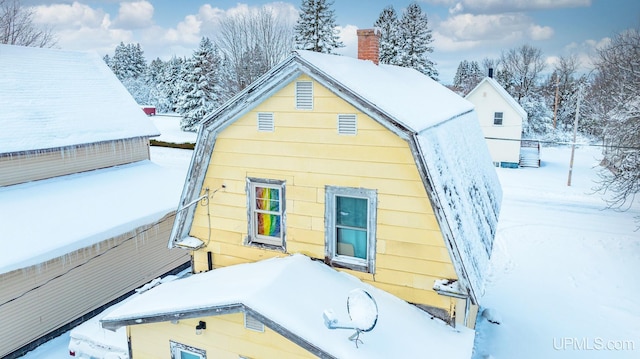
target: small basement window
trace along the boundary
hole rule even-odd
[[[366,272],[374,273],[375,266],[377,194],[375,190],[357,188],[325,186],[325,217],[326,221],[325,240],[325,256],[330,265]]]
[[[171,359],[206,359],[206,351],[202,349],[195,348],[187,345],[172,341],[170,341]]]
[[[503,123],[503,112],[495,112],[494,115],[494,125],[502,125]]]
[[[285,181],[249,178],[247,180],[247,192],[249,224],[248,232],[249,236],[249,243],[257,243],[284,248],[284,232],[285,226],[284,222],[285,214]]]
[[[313,110],[313,81],[297,81],[295,87],[295,93],[296,109],[301,110]]]

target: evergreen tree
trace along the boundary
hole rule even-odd
[[[114,55],[112,58],[105,56],[105,60],[117,77],[121,80],[126,79],[143,77],[146,72],[146,61],[140,44],[125,44],[122,42],[116,47]]]
[[[163,112],[177,112],[179,100],[180,90],[182,87],[182,81],[183,68],[186,61],[182,58],[173,56],[164,67],[160,86],[159,90],[160,90],[162,101],[160,104]]]
[[[300,15],[294,28],[295,34],[295,42],[298,49],[301,49],[324,53],[333,53],[334,49],[345,46],[339,39],[336,28],[335,15],[334,10],[330,8],[334,2],[327,0],[302,0]]]
[[[484,77],[484,76],[477,61],[472,61],[462,60],[459,65],[456,72],[454,79],[454,88],[460,95],[464,96],[470,92]]]
[[[435,63],[429,59],[428,54],[433,52],[433,47],[429,44],[433,42],[432,32],[428,25],[427,15],[425,14],[417,3],[411,3],[403,13],[400,23],[399,34],[402,47],[400,53],[399,65],[405,67],[413,68],[422,73],[429,76],[437,81],[438,72],[435,67]]]
[[[379,62],[385,64],[390,64],[395,65],[399,64],[399,50],[400,46],[399,33],[399,22],[397,14],[392,5],[388,5],[380,14],[379,17],[374,24],[375,27],[380,30],[380,39]]]
[[[183,117],[181,124],[181,128],[186,131],[196,131],[198,123],[219,106],[221,102],[221,94],[222,92],[220,74],[220,68],[222,64],[221,58],[217,48],[207,37],[203,37],[198,48],[190,59],[186,62],[183,73],[184,82],[181,89],[181,93],[177,110]]]

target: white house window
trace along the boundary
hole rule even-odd
[[[495,112],[494,115],[494,125],[502,125],[503,123],[503,112]]]
[[[206,359],[206,351],[201,349],[196,348],[172,341],[170,341],[171,359]]]
[[[296,109],[301,110],[313,110],[313,82],[309,81],[297,81],[295,87],[295,93]]]
[[[249,243],[258,243],[273,246],[284,247],[285,209],[285,181],[247,178],[247,190],[249,225]]]
[[[259,112],[257,115],[257,128],[259,132],[273,132],[274,130],[274,114],[272,113]]]
[[[337,126],[339,134],[344,135],[357,135],[357,118],[356,114],[338,114],[338,122]]]
[[[367,272],[374,273],[375,265],[376,218],[377,206],[377,194],[375,190],[357,188],[326,186],[325,191],[325,251],[325,255],[330,265]]]

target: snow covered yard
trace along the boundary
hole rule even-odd
[[[577,148],[571,188],[566,186],[570,148],[543,148],[541,168],[497,169],[504,191],[503,207],[492,260],[491,273],[483,303],[500,317],[501,325],[490,324],[482,318],[477,328],[475,358],[484,358],[490,355],[494,358],[637,358],[640,354],[640,311],[636,299],[640,293],[640,282],[633,277],[640,271],[640,232],[636,232],[633,217],[640,214],[640,205],[636,204],[630,212],[607,211],[600,196],[591,194],[596,176],[595,166],[599,155],[599,148]],[[66,358],[69,336],[68,332],[23,357],[27,359]],[[190,151],[152,148],[152,161],[188,162]]]
[[[475,358],[636,358],[640,356],[640,309],[637,298],[640,293],[640,282],[634,277],[640,270],[640,235],[632,218],[640,214],[640,207],[638,203],[628,212],[607,211],[599,194],[592,194],[599,155],[599,148],[581,148],[577,150],[571,188],[567,184],[570,147],[542,149],[542,168],[497,169],[505,193],[491,264],[491,278],[487,285],[483,304],[499,316],[501,325],[493,325],[482,319],[478,324],[475,345]]]

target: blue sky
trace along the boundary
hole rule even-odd
[[[451,83],[459,62],[466,59],[480,61],[485,57],[496,58],[504,51],[526,43],[542,50],[550,71],[558,56],[574,55],[579,58],[584,70],[590,68],[589,57],[614,34],[632,27],[640,27],[640,1],[636,0],[420,0],[419,4],[427,15],[434,37],[432,58],[437,64],[441,82]],[[96,50],[100,55],[112,54],[118,43],[140,43],[148,60],[158,57],[166,60],[173,55],[183,56],[192,54],[202,36],[215,37],[217,19],[227,14],[247,11],[251,8],[266,5],[295,22],[300,1],[224,0],[220,1],[194,0],[145,0],[139,1],[117,0],[59,0],[55,1],[23,0],[24,5],[33,6],[36,22],[52,27],[58,36],[58,47],[71,50]],[[334,6],[341,37],[346,46],[338,52],[348,56],[356,56],[356,29],[371,27],[384,7],[391,5],[400,13],[411,1],[369,0],[335,0]]]

